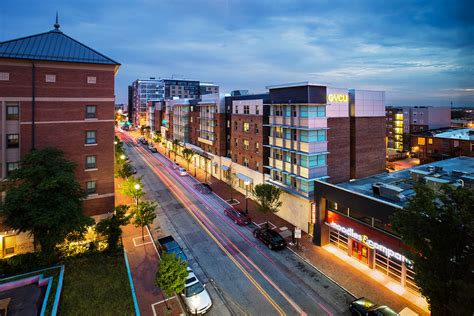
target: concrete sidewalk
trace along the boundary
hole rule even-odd
[[[351,258],[343,255],[341,256],[336,252],[332,252],[331,247],[319,247],[313,244],[310,236],[303,232],[301,242],[301,248],[297,250],[295,246],[289,246],[290,250],[302,258],[346,290],[356,298],[361,297],[365,297],[379,304],[389,306],[399,312],[407,308],[421,315],[429,315],[426,305],[426,301],[422,297],[413,295],[405,290],[394,286],[392,291],[390,287],[374,279],[367,275],[370,271],[365,271],[356,264],[349,264]],[[293,231],[294,226],[274,214],[263,214],[258,211],[256,202],[248,198],[248,207],[249,215],[255,223],[259,224],[269,221],[278,229],[283,227]],[[214,192],[224,200],[230,200],[230,191],[229,186],[225,182],[212,177],[207,173],[207,181],[211,186]],[[233,198],[238,200],[241,204],[236,205],[235,208],[245,209],[245,196],[236,190],[233,190]],[[206,177],[205,171],[197,167],[196,178],[199,181],[204,182]],[[187,168],[188,164],[182,157],[177,156],[175,161],[184,168]],[[158,151],[166,157],[165,150],[162,146],[157,146]],[[194,168],[191,163],[189,173],[194,177]],[[174,154],[171,153],[169,160],[174,160]],[[409,301],[406,297],[411,298]]]

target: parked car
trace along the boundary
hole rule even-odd
[[[253,235],[258,239],[268,246],[268,248],[272,250],[281,249],[285,248],[287,244],[285,239],[277,232],[269,228],[263,227],[259,227],[254,230]]]
[[[378,305],[371,301],[367,299],[362,297],[354,301],[350,304],[349,309],[352,315],[357,316],[398,316],[400,315],[387,306],[383,305]]]
[[[244,226],[249,224],[251,221],[250,217],[248,217],[243,211],[230,207],[232,208],[226,208],[224,211],[225,215],[226,215],[236,223],[236,224]]]
[[[155,153],[157,153],[157,149],[153,146],[152,145],[148,145],[148,150],[149,148],[150,152]]]
[[[176,163],[172,163],[171,167],[173,168],[171,169],[176,169],[180,168],[180,165]]]
[[[199,280],[191,269],[188,266],[188,275],[185,281],[185,289],[181,294],[187,309],[191,314],[204,314],[210,309],[212,305],[212,301],[205,287]]]
[[[194,188],[201,193],[205,194],[209,194],[213,191],[210,185],[206,183],[199,183],[194,185]]]
[[[177,170],[177,171],[180,176],[186,176],[188,174],[186,170],[186,169],[179,167]]]

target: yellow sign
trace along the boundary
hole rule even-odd
[[[331,102],[348,102],[348,95],[346,94],[329,94],[327,98],[328,101]]]

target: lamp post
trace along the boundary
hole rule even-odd
[[[123,154],[119,157],[123,160],[127,159],[125,158],[127,157]]]
[[[138,210],[139,197],[139,194],[138,193],[141,187],[140,184],[138,184],[138,183],[134,185],[134,187],[136,191],[135,195],[136,201],[136,206]]]
[[[247,216],[248,214],[248,185],[251,183],[248,181],[246,181],[244,182],[246,191],[245,200],[246,204],[245,202],[245,212]]]
[[[195,179],[196,177],[197,170],[195,169],[197,169],[196,162],[196,157],[195,154],[193,158],[194,166],[194,175]]]

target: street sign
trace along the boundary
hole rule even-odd
[[[296,239],[300,239],[301,237],[301,229],[299,228],[295,228],[295,233],[294,231],[295,237]]]

